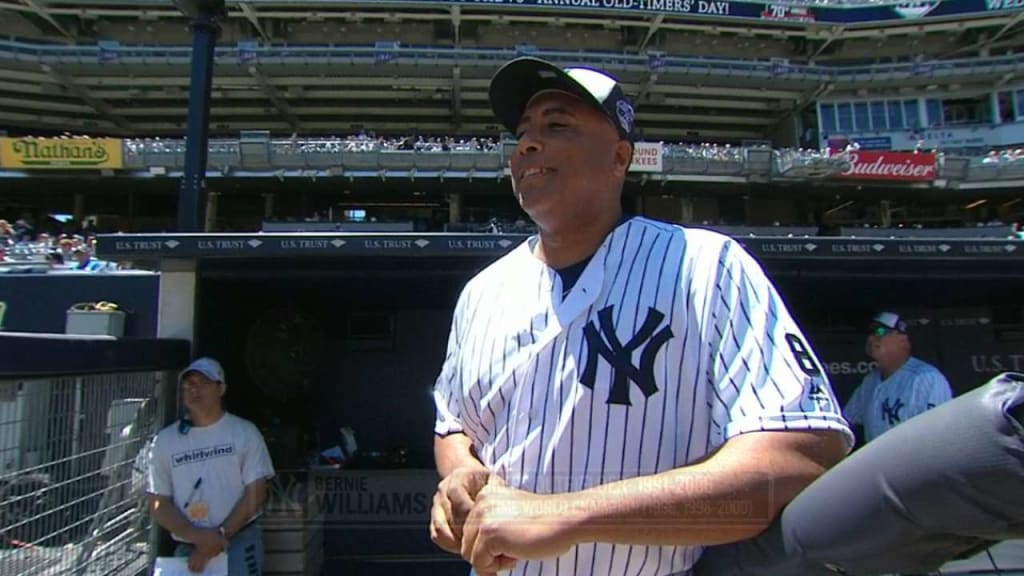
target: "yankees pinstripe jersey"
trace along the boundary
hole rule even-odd
[[[503,477],[510,486],[538,493],[562,493],[684,466],[712,452],[733,436],[753,431],[835,429],[853,440],[820,365],[778,294],[757,263],[734,241],[714,232],[679,227],[635,217],[619,225],[604,241],[563,300],[559,274],[532,255],[532,238],[469,281],[457,303],[445,361],[435,386],[436,434],[467,433],[484,464]],[[616,574],[645,575],[688,574],[702,548],[585,544],[554,560],[518,563],[512,574]]]
[[[867,375],[847,403],[843,413],[850,423],[864,425],[865,441],[870,441],[902,422],[951,399],[952,393],[950,385],[942,373],[932,365],[911,356],[896,372],[883,381],[877,366]]]

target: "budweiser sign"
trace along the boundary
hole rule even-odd
[[[861,151],[849,151],[850,166],[838,175],[841,177],[859,179],[872,179],[898,181],[931,181],[935,179],[936,173],[935,155],[930,153],[924,153]]]

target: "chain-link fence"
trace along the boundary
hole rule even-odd
[[[3,576],[124,574],[131,575],[146,572],[150,523],[144,502],[144,473],[146,446],[160,425],[159,391],[165,372],[142,372],[137,373],[10,380],[0,380],[0,572]]]

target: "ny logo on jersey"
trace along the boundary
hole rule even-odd
[[[900,413],[904,405],[901,399],[897,399],[894,403],[890,404],[890,398],[885,398],[881,406],[882,418],[891,426],[900,423],[902,420]]]
[[[613,324],[614,304],[598,311],[599,330],[592,319],[584,328],[584,333],[587,344],[587,358],[584,370],[581,376],[581,383],[589,389],[594,390],[598,362],[598,358],[604,358],[612,368],[613,377],[607,404],[631,405],[629,397],[629,381],[635,383],[645,396],[649,397],[658,391],[654,375],[654,361],[659,351],[673,335],[671,328],[667,325],[655,333],[664,318],[664,314],[652,308],[648,309],[646,317],[638,331],[625,344],[621,344]],[[633,352],[641,348],[640,367],[635,366],[632,361]]]

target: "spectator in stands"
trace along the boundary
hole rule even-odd
[[[75,240],[70,237],[63,237],[58,243],[58,249],[62,256],[64,261],[72,260],[74,257]]]
[[[46,261],[51,269],[62,269],[66,267],[64,258],[62,253],[58,251],[54,250],[47,253],[46,257]]]
[[[267,496],[267,482],[275,473],[262,434],[252,423],[225,411],[221,402],[227,389],[223,368],[215,359],[204,357],[194,361],[182,372],[179,379],[183,400],[188,412],[186,417],[160,431],[152,444],[147,483],[152,518],[179,543],[175,555],[188,557],[189,570],[200,573],[211,559],[226,550],[228,558],[228,576],[257,576],[262,573],[263,552],[261,528],[259,522]]]
[[[35,235],[35,231],[34,227],[31,223],[31,216],[25,213],[22,218],[18,219],[13,226],[15,242],[29,242],[33,241]]]
[[[850,424],[863,426],[865,441],[870,442],[888,430],[909,419],[951,399],[952,391],[949,383],[945,377],[935,366],[911,356],[911,344],[906,322],[895,312],[881,312],[873,318],[865,346],[866,353],[878,364],[864,378],[860,386],[856,389],[844,408],[844,415]]]
[[[73,249],[72,253],[76,263],[73,269],[87,271],[97,271],[99,267],[98,267],[97,262],[93,260],[88,249],[82,246],[79,246]]]
[[[11,243],[14,241],[15,232],[7,220],[0,219],[0,247]]]
[[[89,247],[90,243],[85,243],[73,249],[72,253],[76,263],[73,268],[79,270],[90,272],[101,272],[115,270],[118,268],[115,263],[105,261],[92,257],[93,250]]]

